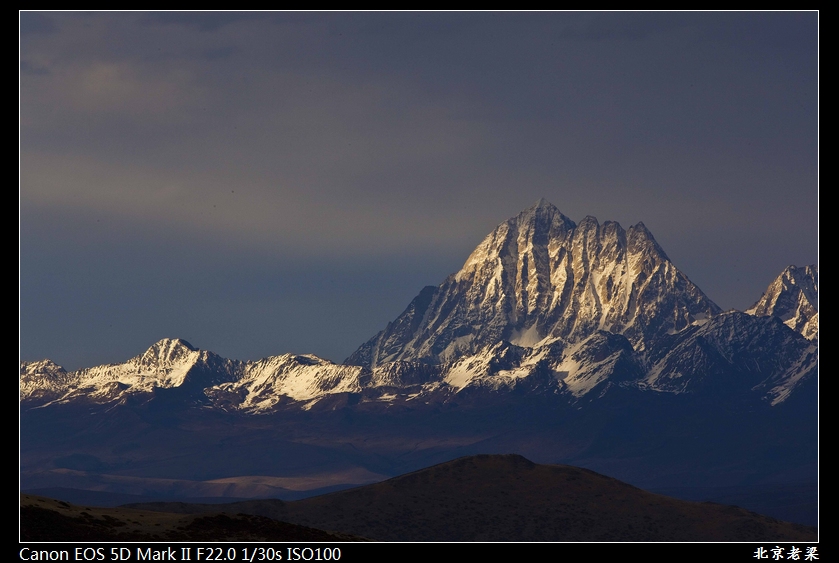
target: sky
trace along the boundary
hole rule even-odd
[[[125,361],[161,338],[178,337],[232,359],[254,359],[284,353],[312,353],[339,362],[401,313],[423,286],[440,284],[494,227],[544,197],[577,223],[587,215],[629,226],[643,221],[676,266],[722,308],[747,309],[786,266],[818,263],[818,12],[542,13],[20,12],[19,293],[21,360],[51,359],[69,369]]]

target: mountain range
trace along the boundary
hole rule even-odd
[[[243,479],[316,470],[327,476],[351,470],[371,481],[470,453],[519,453],[544,463],[575,463],[647,488],[710,487],[770,488],[776,492],[806,486],[806,516],[785,519],[813,523],[817,465],[818,279],[817,266],[787,267],[747,311],[723,311],[675,266],[642,222],[628,228],[587,217],[577,224],[543,199],[490,232],[459,269],[437,286],[424,287],[401,314],[340,364],[310,355],[285,354],[252,361],[229,360],[178,339],[163,339],[127,362],[68,372],[49,360],[20,363],[22,487],[62,486],[128,493],[127,478],[146,493],[157,491],[149,479],[236,480],[239,493],[246,491]],[[229,443],[237,459],[219,453],[219,443]],[[323,486],[338,484],[326,477]]]

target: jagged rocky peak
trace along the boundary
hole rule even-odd
[[[75,375],[67,372],[63,367],[48,359],[30,362],[22,361],[20,365],[19,388],[19,396],[21,400],[29,398],[34,394],[43,396],[56,394],[75,380]]]
[[[167,367],[175,364],[179,364],[194,358],[197,354],[200,351],[184,340],[176,338],[165,338],[155,343],[151,346],[141,355],[134,359],[137,364],[148,367]]]
[[[542,198],[532,206],[500,225],[484,239],[472,253],[456,276],[462,278],[477,270],[485,268],[487,261],[497,261],[527,254],[535,249],[547,249],[550,241],[563,239],[576,226],[574,222],[562,214],[557,207]]]
[[[29,362],[27,361],[21,361],[20,366],[20,375],[24,376],[28,375],[33,376],[37,375],[53,379],[67,374],[66,370],[61,366],[49,359],[44,359],[42,360]]]
[[[118,382],[130,392],[149,392],[155,388],[167,388],[178,387],[184,384],[191,373],[198,365],[205,366],[210,354],[199,350],[182,339],[166,339],[156,342],[143,353],[119,364],[112,364],[82,369],[77,372],[80,378],[79,385],[86,388],[104,389],[114,382]]]
[[[675,267],[642,222],[625,231],[617,222],[608,221],[601,225],[594,217],[586,217],[577,225],[544,199],[500,225],[477,246],[460,271],[448,277],[438,288],[426,287],[400,316],[348,358],[346,363],[372,367],[396,360],[441,363],[452,361],[500,341],[531,347],[550,338],[575,343],[600,330],[624,334],[638,351],[646,348],[650,339],[678,331],[721,312],[686,276]]]
[[[816,338],[818,334],[818,267],[814,265],[799,267],[792,265],[786,268],[770,285],[758,301],[745,312],[757,316],[774,316],[779,318],[788,326],[811,340]]]

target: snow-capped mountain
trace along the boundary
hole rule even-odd
[[[802,267],[789,266],[772,282],[758,301],[745,312],[757,316],[772,316],[780,318],[786,325],[811,340],[818,337],[818,269],[816,264]]]
[[[677,332],[719,313],[720,308],[673,265],[642,222],[625,230],[617,223],[608,221],[601,226],[594,217],[586,217],[578,226],[545,199],[498,226],[471,254],[460,271],[448,277],[438,288],[425,287],[397,319],[352,354],[344,363],[373,367],[396,360],[418,360],[430,363],[443,363],[467,356],[500,341],[531,348],[557,339],[570,344],[580,342],[600,330],[624,335],[636,350],[645,350],[659,336]]]
[[[601,396],[615,388],[670,394],[728,392],[780,405],[801,385],[816,376],[817,345],[798,334],[814,338],[817,328],[817,276],[815,267],[788,268],[747,313],[724,313],[673,265],[643,223],[624,230],[619,224],[586,217],[578,226],[545,200],[540,202],[498,226],[471,254],[462,268],[437,287],[425,287],[398,318],[339,365],[312,355],[285,354],[247,362],[228,360],[177,339],[164,339],[128,362],[67,372],[49,360],[21,364],[20,397],[29,404],[66,403],[77,399],[101,403],[120,401],[129,396],[149,399],[173,389],[193,404],[251,413],[311,408],[327,397],[355,395],[360,403],[444,403],[465,390],[496,393],[525,388],[572,403]]]
[[[66,393],[67,389],[76,383],[78,377],[76,373],[70,374],[63,368],[49,359],[32,362],[20,362],[19,395],[20,400],[35,398],[45,401],[52,400]]]
[[[49,360],[21,364],[20,400],[48,399],[60,403],[81,399],[94,402],[107,402],[120,400],[127,396],[137,394],[149,394],[161,389],[178,389],[203,394],[203,389],[219,383],[238,378],[241,369],[238,362],[222,358],[214,353],[200,350],[181,339],[163,339],[154,344],[142,354],[120,364],[111,364],[88,368],[69,373]],[[50,394],[45,394],[42,390],[48,390]]]
[[[338,365],[313,355],[301,355],[285,354],[280,356],[275,356],[244,364],[241,377],[236,381],[223,383],[206,389],[205,393],[217,405],[251,412],[270,411],[284,401],[305,402],[322,398],[327,394],[360,392],[364,383],[364,375],[369,381],[369,374],[359,366],[348,366]]]

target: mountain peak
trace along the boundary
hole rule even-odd
[[[510,221],[516,220],[521,223],[521,219],[530,218],[540,215],[545,215],[552,216],[557,215],[565,219],[567,219],[556,206],[544,198],[540,198],[537,202],[522,211],[516,216],[510,219]]]
[[[163,368],[177,364],[194,361],[194,357],[199,350],[183,339],[175,338],[164,338],[153,344],[141,355],[134,359],[136,363],[143,366]]]
[[[755,316],[772,316],[780,318],[786,325],[810,339],[816,339],[818,332],[818,269],[816,265],[810,265],[802,267],[790,265],[772,282],[758,301],[745,312]]]
[[[180,338],[163,338],[152,345],[152,348],[157,347],[161,348],[166,347],[184,347],[190,351],[194,351],[198,350],[198,349],[185,340]]]
[[[417,360],[433,364],[451,361],[502,341],[531,348],[546,339],[576,343],[601,330],[624,335],[639,350],[645,349],[651,338],[683,330],[698,319],[705,319],[721,311],[674,266],[642,223],[626,231],[616,222],[608,221],[601,226],[595,217],[588,216],[578,226],[543,198],[535,204],[498,226],[473,251],[459,272],[449,277],[433,291],[425,290],[401,316],[347,359],[347,363],[375,367],[394,360]]]
[[[555,205],[554,205],[543,197],[542,197],[528,208],[521,213],[525,213],[532,210],[536,210],[541,208],[548,209],[554,209],[558,211]]]
[[[478,246],[467,259],[460,271],[454,276],[459,279],[469,276],[471,272],[489,262],[503,261],[522,252],[526,252],[526,248],[545,248],[549,240],[561,240],[577,226],[573,221],[561,213],[557,207],[543,198],[530,207],[497,226]]]
[[[806,278],[813,279],[817,279],[818,275],[818,266],[814,264],[801,267],[790,265],[786,267],[782,273],[782,276],[794,284],[799,283]],[[805,282],[806,284],[810,282]]]

